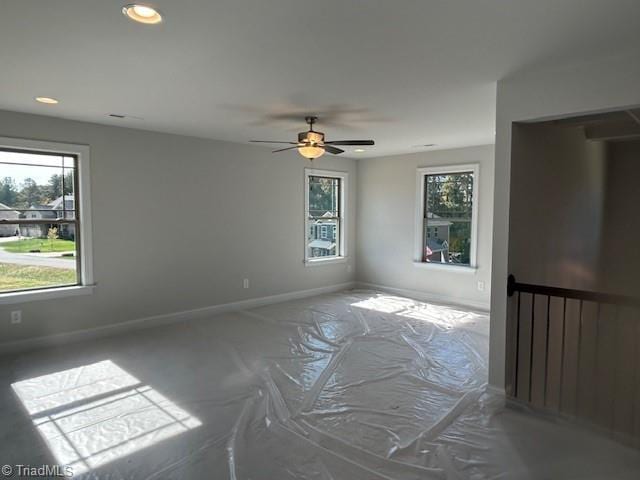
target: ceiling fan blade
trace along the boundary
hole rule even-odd
[[[328,152],[335,155],[340,154],[344,152],[344,150],[328,145],[325,144],[323,148]]]
[[[297,145],[297,142],[279,141],[272,141],[254,140],[250,140],[251,143],[261,143],[280,144],[286,144]]]
[[[272,151],[272,153],[276,153],[281,152],[298,148],[297,143],[296,146],[292,147],[288,147]]]
[[[337,141],[328,141],[324,143],[327,144],[338,145],[353,146],[360,146],[373,145],[376,143],[372,140],[341,140]]]

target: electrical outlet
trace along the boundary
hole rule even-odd
[[[480,291],[484,291],[485,289],[485,282],[483,281],[478,281],[477,284],[477,289]]]
[[[16,310],[18,311],[12,311],[11,314],[11,324],[20,324],[22,321],[22,314],[21,310]]]
[[[243,287],[244,289],[248,289],[249,287],[249,279],[246,279],[246,277],[243,281]]]

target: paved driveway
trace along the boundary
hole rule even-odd
[[[2,243],[5,241],[11,241],[16,239],[16,237],[6,237],[0,240],[0,263],[4,263],[39,266],[70,269],[72,270],[76,268],[76,263],[74,260],[57,257],[50,257],[45,254],[25,253],[13,253],[5,251],[2,247]]]

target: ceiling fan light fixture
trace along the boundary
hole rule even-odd
[[[307,145],[298,147],[298,152],[304,157],[311,160],[318,158],[325,153],[325,149],[320,146],[314,145]]]
[[[309,116],[304,118],[310,128],[306,131],[298,133],[298,142],[284,141],[252,140],[250,142],[261,143],[270,143],[292,145],[274,150],[272,153],[278,153],[297,149],[300,155],[310,160],[318,158],[326,153],[333,155],[339,155],[346,151],[336,146],[374,145],[374,140],[343,140],[325,141],[325,136],[323,132],[315,131],[313,126],[318,117]]]
[[[162,22],[162,16],[158,10],[146,4],[128,4],[122,7],[123,14],[133,21],[144,24],[157,24]]]

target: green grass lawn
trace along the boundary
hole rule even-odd
[[[27,253],[32,250],[39,250],[44,253],[49,252],[60,252],[75,251],[75,242],[73,241],[61,239],[56,239],[52,241],[48,239],[34,238],[32,239],[23,239],[4,243],[0,243],[0,247],[4,249],[5,251],[13,253]]]
[[[21,265],[0,263],[0,291],[4,291],[44,287],[56,285],[73,284],[77,282],[75,271],[67,269],[26,265]]]

